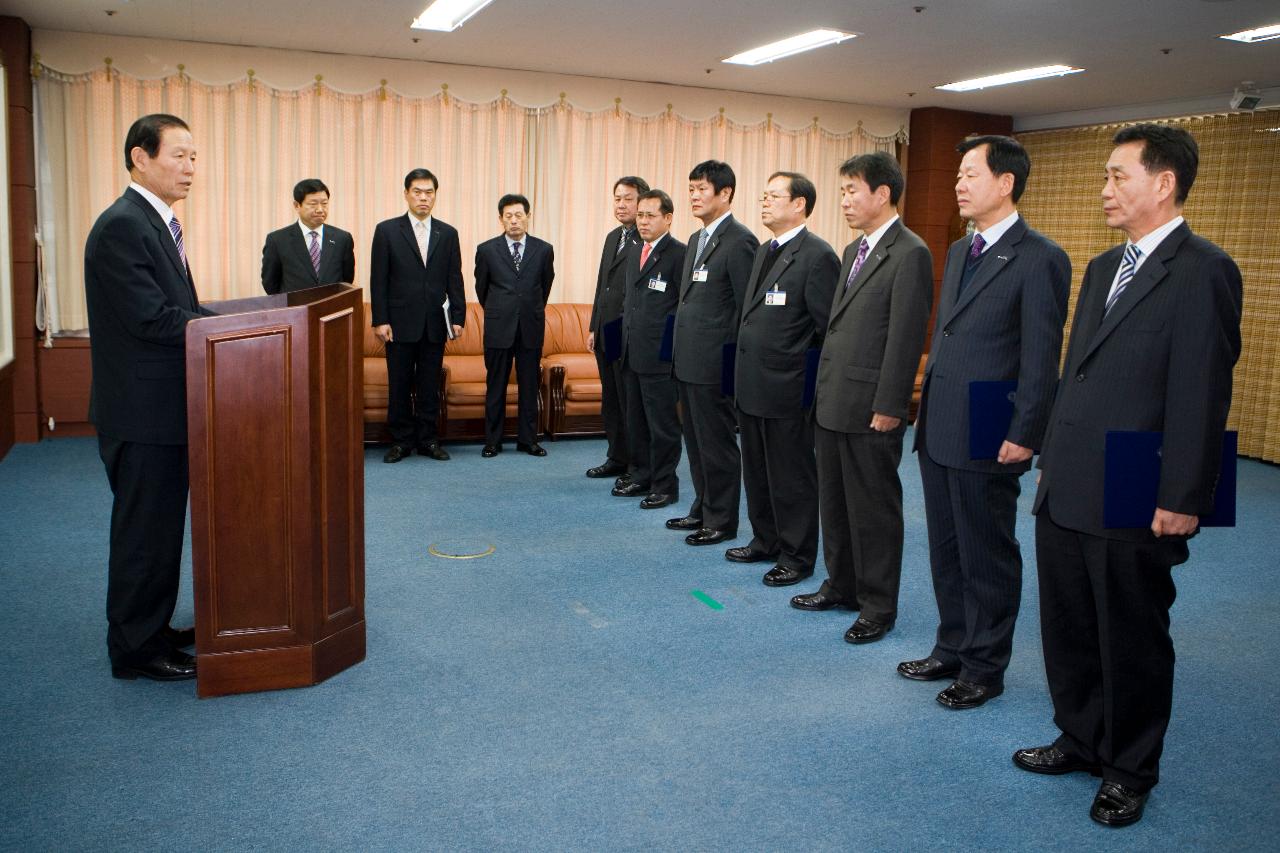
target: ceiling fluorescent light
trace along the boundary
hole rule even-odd
[[[489,4],[493,0],[435,0],[411,24],[410,28],[450,32],[461,26],[471,17]]]
[[[820,47],[839,43],[856,37],[856,34],[826,29],[819,29],[764,45],[732,56],[721,61],[725,63],[753,66],[769,62]]]
[[[1280,23],[1259,28],[1237,32],[1232,34],[1219,36],[1220,38],[1245,43],[1255,43],[1280,38]]]
[[[1010,72],[935,86],[938,90],[959,92],[975,90],[1050,77],[1063,76],[1081,72],[1085,69],[1062,65],[1052,65]]]

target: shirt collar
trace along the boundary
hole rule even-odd
[[[646,243],[649,245],[651,252],[667,235],[668,231],[650,243]]]
[[[431,229],[433,221],[432,216],[428,215],[424,220],[419,220],[410,213],[406,212],[406,216],[410,224],[411,228],[416,229],[417,223],[420,221],[424,224],[429,234]]]
[[[175,216],[173,209],[150,190],[135,182],[131,182],[130,187],[139,193],[147,200],[160,216],[166,227]]]
[[[780,247],[797,236],[807,227],[804,223],[772,239],[777,242]]]
[[[323,231],[324,225],[322,224],[313,229],[308,226],[299,219],[297,223],[302,232],[303,236],[309,240],[310,233],[314,230],[317,234],[317,240],[323,244]]]
[[[898,221],[900,217],[895,214],[891,218],[869,234],[864,234],[863,238],[867,244],[867,252],[869,253],[878,243],[893,224]]]
[[[1142,254],[1142,258],[1148,257],[1172,231],[1176,230],[1185,220],[1183,216],[1179,215],[1160,226],[1138,240],[1135,244]]]
[[[703,227],[706,230],[709,237],[714,234],[715,230],[728,218],[732,215],[732,211],[727,211],[709,225]]]
[[[1001,239],[1008,230],[1017,222],[1019,215],[1016,209],[1011,214],[983,231],[979,232],[984,241],[984,252]]]
[[[506,242],[509,251],[511,250],[512,246],[519,242],[524,250],[527,250],[529,237],[529,236],[526,232],[525,236],[519,241],[512,240],[505,232],[503,236]]]

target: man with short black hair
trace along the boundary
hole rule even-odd
[[[294,208],[299,218],[295,223],[268,234],[264,244],[262,266],[262,286],[268,294],[294,291],[334,283],[352,283],[354,279],[354,243],[351,234],[327,223],[330,194],[324,183],[318,179],[306,179],[296,184],[293,191]]]
[[[548,455],[538,442],[538,392],[541,352],[544,338],[545,308],[554,278],[554,252],[550,244],[528,234],[530,203],[524,195],[506,194],[498,202],[499,219],[505,233],[477,245],[475,263],[475,287],[478,300],[485,311],[484,340],[486,369],[485,440],[482,456],[489,459],[501,452],[507,391],[513,360],[517,377],[517,449],[537,458]]]
[[[1198,170],[1198,148],[1191,134],[1179,127],[1141,123],[1118,131],[1108,163],[1101,201],[1106,223],[1128,239],[1089,262],[1078,299],[1069,344],[1039,463],[1042,474],[1034,506],[1044,659],[1059,737],[1050,745],[1017,750],[1012,759],[1019,768],[1050,775],[1086,770],[1103,778],[1089,816],[1111,827],[1140,821],[1149,792],[1159,781],[1159,762],[1171,710],[1175,659],[1168,614],[1176,593],[1171,568],[1189,559],[1188,540],[1214,507],[1235,365],[1241,350],[1242,279],[1237,265],[1221,248],[1192,233],[1180,213]],[[1113,438],[1137,431],[1160,434],[1160,460],[1155,505],[1149,524],[1139,527],[1112,527],[1104,501]]]

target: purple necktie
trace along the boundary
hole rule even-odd
[[[975,234],[971,246],[968,257],[971,262],[975,261],[980,258],[986,245],[984,238],[979,234]]]
[[[310,231],[309,234],[310,239],[309,252],[313,267],[317,276],[319,276],[320,266],[320,248],[318,240],[318,235],[316,231]]]
[[[846,290],[851,285],[861,268],[867,256],[869,249],[869,244],[864,236],[861,242],[849,275],[845,283]]]
[[[175,215],[171,219],[169,223],[169,227],[174,239],[181,259],[183,263],[184,267],[190,268],[185,255],[181,224]]]
[[[516,270],[519,273],[521,261],[521,242],[513,242],[511,248],[512,259]]]

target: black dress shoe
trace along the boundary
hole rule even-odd
[[[502,450],[501,445],[486,444],[482,450],[482,457],[487,458],[492,458],[499,454]]]
[[[753,549],[749,545],[739,547],[729,548],[725,553],[726,560],[734,562],[745,563],[752,563],[770,561],[775,561],[778,557],[777,553],[770,554],[766,552]]]
[[[419,455],[428,457],[438,461],[446,461],[451,458],[450,454],[441,447],[438,442],[433,441],[419,446],[417,449]]]
[[[632,476],[628,473],[624,473],[617,477],[614,482],[614,487],[620,488],[632,483]]]
[[[897,667],[897,672],[902,676],[909,679],[920,681],[930,681],[945,678],[955,678],[960,672],[960,665],[948,665],[931,656],[923,659],[901,662]]]
[[[517,443],[516,447],[518,451],[526,453],[531,456],[538,457],[546,457],[547,451],[536,442],[531,444]]]
[[[790,600],[791,607],[808,611],[824,611],[839,607],[851,609],[857,609],[856,604],[850,604],[843,599],[830,594],[824,587],[813,593],[797,595]]]
[[[673,503],[678,499],[676,495],[665,493],[650,493],[647,497],[642,500],[639,505],[641,509],[655,509],[667,506]]]
[[[802,570],[792,567],[777,565],[763,575],[762,581],[765,585],[773,587],[789,586],[811,577],[814,569]]]
[[[1012,757],[1013,762],[1017,767],[1031,772],[1049,775],[1060,775],[1077,771],[1086,771],[1096,776],[1102,775],[1100,765],[1089,763],[1065,752],[1054,745],[1021,749],[1015,752]]]
[[[732,532],[707,528],[700,528],[699,530],[685,537],[686,544],[696,546],[711,545],[718,544],[736,537],[736,532]]]
[[[410,455],[410,450],[402,446],[393,444],[388,450],[383,458],[383,463],[396,463]]]
[[[668,519],[664,524],[668,529],[677,530],[699,530],[702,526],[702,519],[694,516],[684,516],[684,517]]]
[[[196,677],[196,662],[192,656],[181,651],[173,650],[159,654],[147,661],[139,663],[112,665],[112,676],[118,679],[133,680],[142,677],[157,681],[171,681],[188,680]]]
[[[171,645],[174,649],[179,650],[191,647],[195,645],[195,632],[194,627],[180,629],[176,629],[166,624],[160,632],[162,638]]]
[[[883,623],[859,617],[845,633],[844,638],[846,642],[854,644],[863,644],[875,642],[881,640],[893,627],[893,623]]]
[[[586,471],[586,476],[590,478],[605,478],[622,474],[626,472],[626,466],[611,459],[600,465],[591,468]]]
[[[1118,783],[1110,781],[1103,781],[1090,809],[1090,817],[1096,822],[1113,827],[1123,827],[1138,822],[1142,816],[1149,792],[1139,792]]]
[[[1003,693],[1003,686],[994,686],[982,685],[966,681],[958,680],[938,694],[937,701],[945,707],[955,710],[965,710],[979,707],[987,702]]]
[[[615,486],[611,491],[612,496],[625,497],[633,497],[643,495],[648,495],[650,486],[633,482],[629,482],[625,485],[621,486]]]

